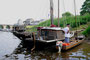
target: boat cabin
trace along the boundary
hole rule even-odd
[[[41,41],[48,42],[54,42],[58,40],[64,40],[65,39],[63,30],[59,27],[45,27],[38,29],[38,38],[37,39]]]

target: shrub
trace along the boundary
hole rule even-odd
[[[87,37],[90,36],[90,26],[88,26],[88,28],[84,31],[81,33]]]

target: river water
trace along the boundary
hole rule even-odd
[[[32,53],[31,52],[29,48],[31,46],[26,47],[22,42],[21,40],[20,40],[11,33],[9,32],[0,32],[0,60],[66,60],[64,59],[69,60],[69,59],[74,60],[90,60],[90,44],[89,44],[86,42],[85,42],[78,46],[74,48],[67,51],[62,51],[60,55],[57,50],[49,48],[47,48],[43,50],[37,50]]]

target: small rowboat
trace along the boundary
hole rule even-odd
[[[62,43],[61,51],[62,50],[67,50],[72,48],[82,43],[84,40],[73,40],[69,43]],[[59,49],[59,46],[56,46],[56,49]]]
[[[62,50],[67,50],[72,48],[82,43],[84,40],[76,40],[69,43],[70,44],[64,45],[62,46]]]

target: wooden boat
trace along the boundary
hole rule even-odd
[[[84,40],[84,35],[82,38],[78,38],[78,37],[77,33],[78,35],[77,29],[77,25],[78,27],[77,22],[76,9],[76,3],[75,2],[77,1],[74,0],[74,9],[75,15],[75,19],[76,23],[75,21],[76,25],[76,35],[75,33],[76,37],[76,38],[71,40],[70,43],[64,43],[62,40],[61,42],[57,41],[56,46],[56,47],[59,51],[60,53],[61,49],[63,50],[67,50],[72,48],[80,44],[84,41],[83,38]]]
[[[68,50],[72,48],[81,44],[84,40],[83,39],[81,40],[71,40],[70,43],[64,43],[63,41],[62,46],[61,50]],[[59,46],[56,46],[56,49],[59,49]],[[81,38],[80,37],[80,39],[81,39]]]
[[[82,43],[84,40],[78,40],[76,41],[77,40],[70,42],[69,45],[64,46],[63,45],[62,50],[67,50],[72,48]]]
[[[48,43],[59,41],[61,41],[65,39],[64,32],[63,33],[63,28],[57,27],[37,27],[35,34],[35,41],[41,42]],[[14,30],[17,31],[12,33],[18,37],[18,38],[22,38],[22,40],[31,41],[33,41],[32,33],[31,33],[18,32],[19,30],[18,31]],[[74,31],[71,35],[72,38],[74,35]]]
[[[37,32],[35,34],[35,41],[47,43],[56,42],[57,41],[64,40],[65,39],[63,31],[60,27],[41,27],[43,28],[39,27],[39,30],[37,27]],[[25,39],[29,41],[33,41],[33,39],[32,34],[31,37],[27,38]],[[30,36],[30,35],[29,34],[29,36]]]

